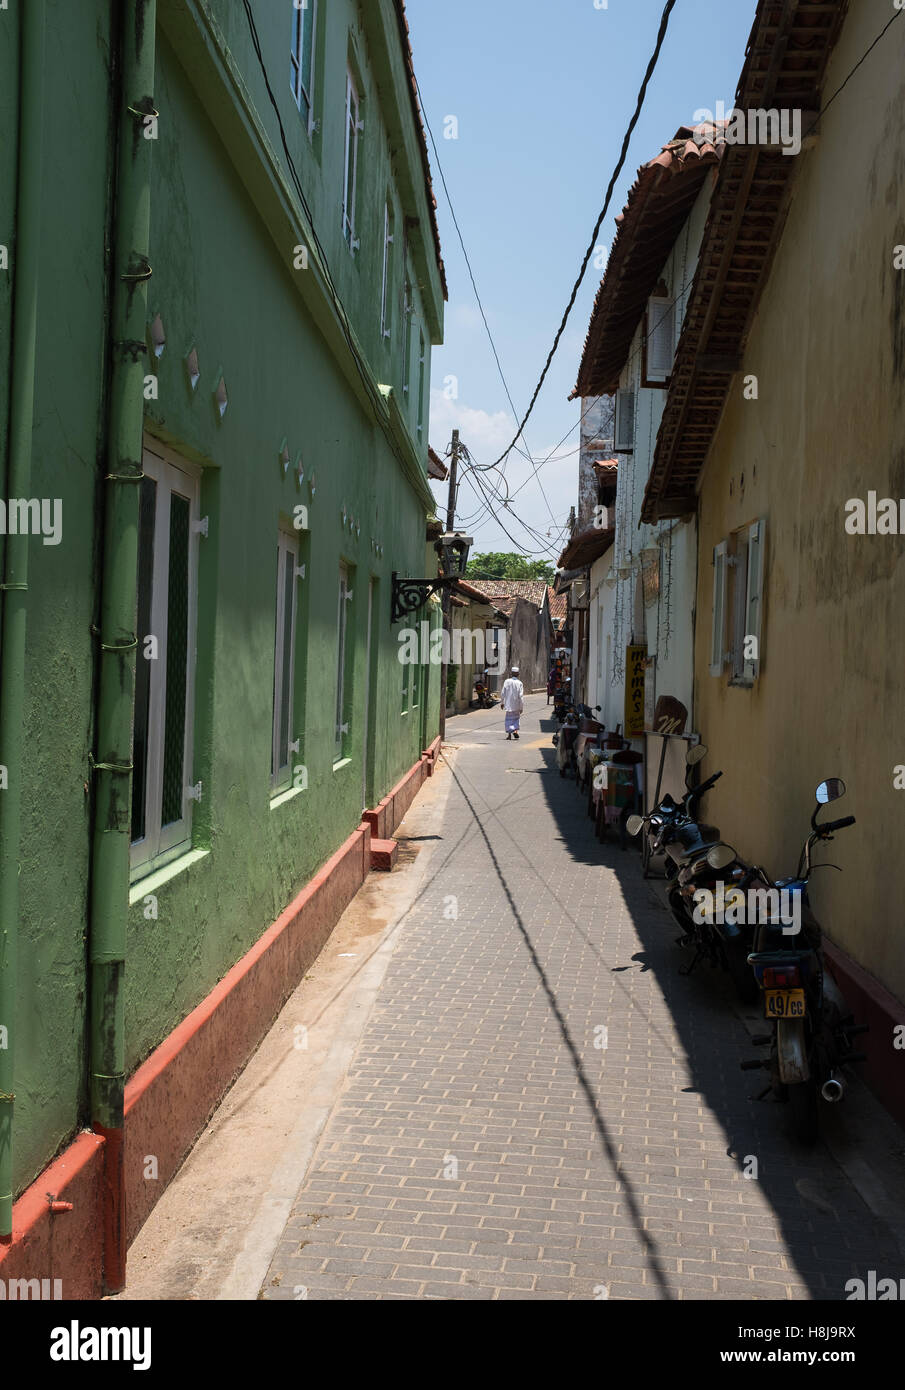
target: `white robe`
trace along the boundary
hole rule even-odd
[[[510,677],[504,683],[501,694],[501,702],[504,712],[508,714],[521,714],[523,710],[523,702],[524,688],[522,683],[518,678]]]

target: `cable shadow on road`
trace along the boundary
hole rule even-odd
[[[755,1099],[767,1080],[763,1073],[742,1074],[738,1063],[758,1053],[749,1035],[765,1031],[758,1009],[736,1005],[729,976],[702,963],[690,977],[678,974],[685,957],[674,941],[677,929],[650,882],[643,879],[637,852],[599,843],[574,780],[553,776],[541,780],[550,812],[573,861],[614,872],[640,947],[613,965],[623,980],[641,968],[653,976],[678,1037],[669,1043],[673,1052],[683,1055],[691,1078],[683,1091],[696,1095],[722,1128],[726,1161],[713,1164],[714,1200],[724,1197],[711,1221],[717,1225],[729,1223],[733,1209],[740,1216],[755,1217],[759,1206],[750,1201],[728,1201],[754,1169],[751,1189],[768,1203],[783,1250],[769,1239],[772,1230],[749,1225],[736,1233],[752,1239],[751,1268],[778,1279],[777,1259],[782,1252],[788,1264],[787,1283],[808,1288],[811,1299],[844,1300],[846,1280],[865,1277],[866,1269],[899,1268],[895,1236],[871,1210],[824,1145],[804,1150],[787,1132],[785,1106]],[[822,1118],[827,1134],[839,1123],[839,1116],[826,1106]],[[744,1298],[745,1266],[740,1267],[738,1298]],[[776,1297],[786,1296],[777,1282]]]
[[[452,776],[482,838],[510,908],[514,920],[527,948],[532,965],[539,979],[571,1059],[576,1078],[586,1099],[600,1143],[621,1185],[621,1191],[640,1242],[643,1247],[662,1298],[670,1300],[673,1296],[654,1241],[644,1226],[641,1209],[630,1178],[621,1167],[618,1153],[599,1108],[595,1094],[584,1068],[582,1059],[557,1000],[555,992],[547,975],[479,814],[455,768],[448,764]]]

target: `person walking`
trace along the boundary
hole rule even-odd
[[[523,711],[523,702],[524,688],[519,676],[519,669],[516,665],[510,668],[510,676],[504,683],[501,694],[501,702],[505,717],[505,726],[507,741],[513,737],[517,740],[519,736],[519,726],[520,716]]]

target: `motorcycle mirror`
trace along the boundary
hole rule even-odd
[[[690,767],[695,765],[701,761],[706,755],[709,749],[704,745],[699,743],[689,747],[686,753],[686,764]]]
[[[726,844],[720,843],[712,847],[707,856],[707,862],[713,869],[720,870],[727,867],[735,861],[737,857],[736,853],[732,847]]]
[[[626,827],[628,834],[634,837],[640,832],[643,827],[644,823],[643,817],[636,814],[629,816],[626,823]]]
[[[821,805],[829,803],[842,797],[846,791],[845,782],[840,778],[831,778],[824,781],[817,787],[815,795],[817,803]]]

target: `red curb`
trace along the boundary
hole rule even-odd
[[[103,1244],[102,1197],[105,1141],[100,1135],[84,1131],[39,1176],[14,1204],[12,1244],[0,1246],[0,1279],[61,1279],[64,1300],[99,1299],[102,1295]],[[46,1194],[73,1204],[71,1213],[53,1214]]]
[[[870,1030],[852,1040],[855,1049],[865,1054],[866,1061],[854,1064],[856,1071],[885,1107],[899,1123],[905,1125],[905,1085],[902,1080],[905,1069],[905,1051],[895,1047],[895,1029],[905,1027],[905,1006],[849,955],[823,935],[824,956],[857,1023],[867,1023]]]
[[[238,963],[138,1069],[125,1088],[126,1241],[130,1244],[191,1148],[226,1089],[231,1084],[326,941],[341,914],[370,872],[370,827],[357,829]],[[156,1159],[156,1177],[146,1180],[144,1173],[147,1159]]]
[[[373,841],[390,841],[393,859],[399,851],[392,835],[430,771],[441,743],[438,738],[311,880],[250,949],[134,1073],[125,1089],[125,1245],[131,1243],[227,1090],[330,935],[339,918],[371,871]],[[0,1246],[0,1278],[61,1279],[63,1299],[99,1299],[104,1291],[104,1232],[114,1230],[118,1212],[107,1212],[104,1197],[104,1136],[84,1131],[33,1182],[14,1205],[12,1242]],[[72,1211],[53,1214],[46,1193],[72,1204]],[[115,1268],[109,1271],[117,1285],[124,1272]],[[117,1264],[115,1251],[109,1250],[108,1261]]]

